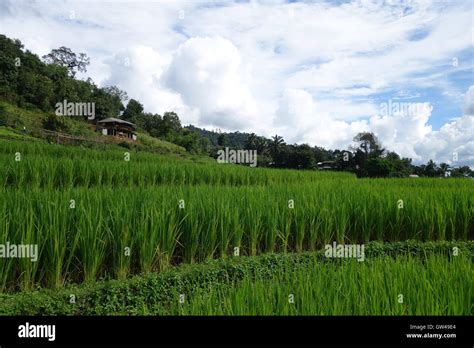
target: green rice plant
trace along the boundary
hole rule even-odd
[[[77,228],[76,233],[79,233],[78,250],[78,256],[80,257],[83,276],[84,281],[93,281],[98,277],[106,259],[107,251],[110,251],[109,247],[109,240],[116,231],[113,227],[105,225],[103,216],[104,212],[103,207],[103,202],[96,197],[85,194],[85,200],[81,200],[78,208],[80,212],[77,223]],[[115,247],[115,249],[115,254],[122,252]],[[115,260],[121,261],[120,257],[116,257]]]
[[[330,262],[314,261],[312,268],[308,269],[307,265],[283,265],[280,273],[269,279],[257,279],[249,275],[238,281],[232,283],[214,284],[213,288],[197,289],[187,294],[187,301],[178,307],[171,302],[170,314],[177,315],[472,315],[472,299],[474,288],[474,281],[472,275],[472,261],[467,257],[459,257],[450,260],[441,255],[431,255],[425,258],[398,257],[394,260],[388,257],[378,257],[361,263],[354,260],[337,260]]]
[[[267,252],[317,250],[333,242],[367,243],[372,240],[395,241],[408,239],[425,240],[469,240],[474,238],[474,181],[465,179],[356,179],[351,174],[267,169],[209,163],[194,163],[190,160],[132,152],[130,162],[124,161],[123,151],[100,151],[33,143],[14,144],[0,140],[0,218],[0,243],[28,240],[38,244],[40,255],[38,262],[32,265],[24,260],[1,260],[0,289],[26,289],[39,285],[57,287],[70,282],[116,277],[124,278],[137,273],[165,269],[170,265],[182,262],[197,262],[232,255],[238,246],[240,255],[256,255]],[[21,162],[13,160],[16,150],[22,154]],[[71,198],[77,203],[74,209],[69,207]],[[181,199],[186,203],[182,210],[178,205]],[[294,201],[294,209],[287,206],[290,199]],[[130,255],[124,255],[126,247],[130,248]]]
[[[51,287],[57,288],[63,285],[66,281],[66,276],[64,272],[71,260],[71,256],[74,252],[73,246],[69,249],[64,247],[69,243],[68,239],[71,235],[69,231],[71,225],[69,220],[74,218],[74,212],[68,212],[71,210],[69,201],[64,200],[62,205],[57,202],[51,201],[49,197],[45,197],[45,200],[37,200],[31,202],[32,206],[35,211],[37,231],[37,236],[43,239],[42,248],[42,259],[45,261],[39,260],[43,264],[46,279],[45,282]],[[27,224],[31,223],[35,226],[34,222],[31,221]],[[25,201],[29,198],[25,195]]]
[[[263,208],[262,204],[255,199],[249,199],[248,205],[242,207],[244,211],[243,214],[244,227],[246,232],[246,245],[249,255],[256,255],[258,251],[258,248],[262,233],[263,225],[263,221],[262,217],[263,213],[261,208]]]
[[[126,202],[125,197],[121,197],[121,200],[115,200],[107,207],[108,215],[108,220],[106,217],[103,225],[106,230],[108,235],[115,243],[112,244],[113,248],[113,263],[115,266],[115,274],[118,279],[124,279],[129,273],[131,265],[132,252],[135,248],[135,240],[134,236],[138,234],[146,234],[146,230],[137,230],[136,217],[143,208],[141,202],[134,200],[131,201],[136,204],[132,207],[127,200]],[[113,196],[113,191],[109,193]]]
[[[19,238],[21,231],[35,240],[43,254],[38,262],[40,271],[25,282],[46,283],[52,286],[83,279],[86,271],[90,280],[107,274],[124,277],[142,270],[146,272],[177,262],[196,262],[232,254],[232,247],[240,247],[240,255],[257,255],[263,252],[317,250],[334,241],[356,243],[375,239],[389,241],[406,239],[465,240],[471,238],[474,225],[471,204],[472,186],[455,192],[445,188],[421,188],[411,194],[407,191],[403,193],[405,203],[403,209],[397,209],[395,199],[401,195],[381,193],[377,195],[367,183],[357,186],[357,190],[344,192],[337,190],[338,182],[322,182],[318,184],[275,185],[270,191],[261,186],[250,187],[190,186],[151,187],[91,188],[87,190],[80,188],[63,191],[44,189],[23,189],[3,190],[0,200],[0,213],[4,220],[0,226],[3,242]],[[12,281],[19,273],[18,268],[10,268],[11,275],[4,277],[4,284]],[[438,191],[439,197],[446,190],[451,193],[435,202],[429,191]],[[287,208],[288,190],[292,192],[295,208]],[[384,227],[380,233],[367,232],[378,223]],[[71,198],[77,202],[74,210],[69,208]],[[185,209],[179,209],[179,199],[184,199]],[[387,186],[387,190],[397,191],[401,188]],[[131,249],[130,255],[123,254],[126,247]],[[26,269],[25,277],[34,271]],[[433,211],[429,217],[423,211]]]

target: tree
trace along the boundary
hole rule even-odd
[[[354,171],[355,165],[355,156],[351,151],[345,150],[342,151],[337,149],[333,151],[332,155],[326,150],[322,149],[323,152],[324,150],[327,154],[321,159],[319,155],[316,161],[320,162],[334,160],[336,163],[336,167],[338,170],[349,171]]]
[[[392,173],[391,171],[390,176],[397,177],[406,177],[410,175],[412,173],[413,169],[410,158],[400,158],[400,157],[397,153],[393,152],[388,152],[385,157],[386,160],[390,162],[392,169]]]
[[[187,128],[183,128],[178,132],[171,132],[166,138],[167,140],[172,142],[185,148],[187,152],[194,153],[199,153],[205,151],[201,147],[202,143],[200,141],[200,137],[198,133]]]
[[[144,115],[137,120],[137,124],[147,131],[151,136],[155,137],[159,137],[160,135],[160,127],[162,120],[161,116],[157,114],[153,114],[145,113]]]
[[[116,86],[109,86],[104,88],[104,91],[110,95],[114,97],[115,97],[119,98],[121,102],[125,102],[128,100],[128,96],[126,92],[120,89]]]
[[[304,169],[313,169],[315,166],[314,152],[310,145],[306,144],[296,145],[291,147],[292,151],[290,154],[287,164],[289,168]]]
[[[181,123],[178,115],[174,112],[165,112],[163,116],[162,121],[160,127],[160,133],[162,136],[166,136],[171,133],[176,133],[180,132],[181,128]]]
[[[448,173],[450,168],[449,164],[442,162],[444,163],[440,163],[439,168],[439,172],[440,176],[444,177],[448,176]]]
[[[46,111],[51,107],[54,98],[52,81],[45,76],[33,73],[27,70],[21,70],[18,76],[18,86],[22,86],[21,97],[19,101],[20,106],[24,106],[26,104],[32,104]]]
[[[365,170],[367,171],[367,175],[370,177],[388,177],[391,172],[393,169],[389,160],[382,158],[373,157],[368,160],[366,164]]]
[[[363,152],[366,158],[373,157],[373,156],[377,157],[382,155],[385,151],[382,147],[377,137],[373,133],[369,132],[361,132],[356,135],[353,140],[359,144],[357,149]]]
[[[377,138],[373,133],[369,132],[361,132],[356,135],[353,140],[359,145],[355,147],[350,150],[355,150],[353,161],[357,175],[361,177],[369,176],[370,175],[366,167],[367,165],[367,161],[371,158],[378,158],[383,155],[385,151],[382,147]],[[371,164],[373,167],[374,163]]]
[[[123,109],[123,105],[120,99],[116,96],[107,93],[105,89],[94,86],[93,88],[93,92],[91,96],[92,101],[95,103],[96,119],[102,119],[108,117],[116,117],[120,114],[118,113]]]
[[[272,137],[270,144],[270,153],[274,161],[275,163],[277,158],[277,157],[281,149],[285,144],[284,139],[280,136],[276,135]]]
[[[436,177],[438,172],[438,168],[436,164],[433,160],[429,160],[427,164],[424,169],[424,175],[430,177]]]
[[[122,115],[122,119],[132,122],[136,122],[138,118],[142,115],[144,109],[142,104],[138,102],[138,101],[134,99],[130,99]]]
[[[217,144],[218,142],[218,146],[224,146],[228,143],[226,135],[224,133],[220,133],[218,137]]]
[[[451,171],[451,176],[454,177],[474,177],[474,171],[473,171],[467,166],[461,166],[463,167],[453,168]]]
[[[74,78],[77,72],[87,72],[86,66],[90,64],[90,59],[85,53],[80,53],[77,55],[69,48],[63,46],[57,49],[53,49],[49,54],[42,56],[44,62],[48,64],[54,64],[66,67],[68,69],[70,76]]]
[[[245,149],[250,150],[252,150],[256,149],[256,145],[258,136],[254,133],[251,133],[248,137],[245,143]]]
[[[266,137],[258,136],[254,133],[251,133],[247,138],[246,142],[245,143],[245,149],[250,150],[256,150],[258,155],[263,155],[267,154],[267,148],[268,146]]]

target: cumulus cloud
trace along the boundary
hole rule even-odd
[[[174,111],[178,113],[184,123],[196,123],[198,120],[198,111],[185,104],[181,98],[180,94],[168,89],[163,83],[163,75],[170,63],[170,57],[164,56],[148,46],[136,45],[128,48],[105,60],[105,64],[110,72],[108,78],[103,81],[103,85],[116,85],[128,92],[130,98],[138,99],[144,106],[146,111],[150,111],[162,114],[168,111]]]
[[[414,146],[422,139],[432,132],[432,127],[427,124],[432,112],[432,106],[428,103],[399,103],[398,112],[388,114],[381,116],[377,115],[370,118],[369,126],[371,131],[379,137],[385,147],[392,151],[396,152],[403,156],[413,158],[415,161],[423,159],[415,152]],[[409,105],[406,107],[402,106]]]
[[[459,98],[466,89],[465,80],[458,82],[459,76],[467,76],[472,70],[472,8],[468,1],[429,1],[425,0],[391,1],[368,0],[303,2],[213,2],[211,7],[200,1],[91,2],[87,1],[41,2],[2,0],[0,4],[0,32],[23,41],[28,48],[40,56],[59,46],[66,46],[77,52],[85,52],[92,58],[87,75],[102,86],[114,84],[127,91],[131,98],[139,99],[149,112],[161,113],[174,109],[184,122],[203,127],[256,132],[267,136],[278,133],[289,142],[305,142],[330,148],[346,148],[358,132],[370,130],[376,133],[387,148],[425,163],[429,159],[449,162],[454,152],[458,153],[459,163],[473,163],[472,125],[474,88],[468,90],[462,115],[439,115],[439,103],[446,103],[449,110],[459,105]],[[417,111],[381,114],[377,100],[402,93],[423,96],[430,106],[435,105],[434,111],[418,103]],[[452,66],[454,57],[459,64]],[[441,122],[438,117],[451,120]]]
[[[239,50],[228,40],[219,37],[189,38],[173,52],[166,56],[156,51],[151,47],[142,45],[135,45],[123,50],[104,61],[110,74],[103,82],[104,85],[116,85],[127,91],[130,96],[140,100],[147,110],[160,113],[172,110],[177,112],[185,123],[192,123],[212,127],[219,127],[230,130],[250,128],[254,122],[257,108],[256,103],[245,81],[245,70]]]
[[[280,100],[275,123],[276,129],[282,131],[288,127],[290,131],[287,138],[291,143],[301,139],[312,145],[321,145],[328,148],[347,148],[351,145],[354,135],[363,131],[370,131],[377,135],[383,146],[388,150],[398,152],[401,156],[412,158],[416,163],[425,162],[430,159],[454,165],[468,165],[474,168],[474,133],[473,96],[474,86],[471,86],[466,94],[465,114],[457,119],[442,126],[438,131],[434,131],[428,123],[432,113],[433,107],[428,103],[405,103],[398,108],[399,111],[382,115],[374,115],[367,120],[347,121],[338,120],[328,112],[323,112],[309,92],[295,89],[286,90]],[[402,107],[407,104],[407,108]]]
[[[246,72],[239,49],[230,41],[220,37],[208,37],[202,38],[198,37],[189,39],[178,48],[174,54],[170,65],[165,75],[164,80],[167,86],[179,93],[187,105],[199,109],[200,113],[199,124],[222,127],[228,129],[245,129],[252,125],[257,111],[256,103],[246,82]]]
[[[416,150],[421,154],[421,157],[435,159],[440,162],[445,162],[454,166],[463,165],[474,167],[474,86],[470,86],[465,96],[464,113],[461,117],[443,125],[439,131],[430,132],[420,143],[415,145]]]
[[[435,159],[439,162],[445,162],[454,166],[463,165],[474,167],[474,116],[466,114],[454,121],[446,124],[441,127],[439,131],[434,131],[424,138],[417,144],[415,144],[415,149],[420,155],[420,157],[425,158]]]
[[[289,89],[285,91],[280,100],[274,124],[281,133],[286,135],[286,139],[290,142],[304,141],[312,145],[322,146],[328,148],[343,148],[348,146],[351,142],[355,134],[368,129],[366,120],[349,122],[338,120],[329,112],[322,108],[320,104],[314,100],[311,94],[307,91],[295,89]]]

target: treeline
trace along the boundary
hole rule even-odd
[[[127,93],[115,86],[99,87],[89,77],[86,81],[75,79],[76,72],[86,72],[91,60],[83,53],[76,54],[66,47],[55,49],[41,58],[24,48],[21,42],[0,34],[0,98],[23,108],[38,108],[50,114],[42,126],[47,129],[67,131],[67,125],[54,113],[56,104],[65,101],[82,103],[86,102],[95,104],[95,122],[108,117],[116,117],[135,123],[139,129],[154,137],[162,139],[184,147],[189,153],[207,154],[213,157],[217,157],[217,150],[227,146],[236,149],[258,150],[258,166],[279,168],[314,169],[322,167],[353,172],[360,177],[401,177],[415,174],[421,176],[435,177],[456,176],[474,176],[474,172],[468,167],[452,168],[446,163],[437,164],[430,160],[426,165],[414,166],[410,158],[401,158],[397,153],[384,150],[373,133],[360,133],[353,139],[358,146],[345,150],[327,150],[321,147],[304,144],[286,144],[283,138],[277,135],[271,138],[241,132],[227,133],[215,132],[197,128],[192,126],[182,127],[179,117],[174,111],[166,112],[162,115],[145,112],[142,104],[137,100],[128,98]]]
[[[124,109],[123,100],[127,94],[115,87],[99,88],[90,78],[85,81],[73,78],[77,71],[85,71],[90,60],[83,54],[77,55],[64,46],[43,57],[43,61],[36,55],[27,50],[23,50],[23,44],[18,40],[12,40],[0,34],[0,97],[5,100],[24,108],[38,108],[46,112],[54,112],[55,104],[64,100],[71,102],[95,102],[96,119],[102,119],[108,117],[115,117]]]
[[[286,144],[283,138],[277,135],[267,138],[255,134],[235,133],[220,133],[205,131],[204,134],[211,133],[213,138],[217,139],[216,148],[228,147],[237,149],[242,148],[250,150],[257,150],[259,166],[279,168],[304,169],[315,169],[320,168],[353,172],[359,177],[406,177],[410,175],[415,175],[427,177],[474,177],[474,172],[467,166],[453,167],[446,163],[437,164],[431,160],[424,164],[419,166],[412,164],[412,159],[400,157],[397,153],[384,149],[375,135],[369,132],[363,132],[356,135],[353,140],[356,145],[346,150],[327,150],[321,147],[304,144]],[[244,140],[239,143],[236,139],[240,139],[244,136]]]
[[[54,113],[56,103],[68,102],[95,103],[95,117],[94,122],[109,117],[121,118],[136,123],[139,128],[147,132],[152,136],[160,138],[184,147],[188,151],[192,153],[207,153],[209,149],[209,142],[194,131],[182,127],[178,115],[173,112],[168,112],[163,115],[144,113],[143,107],[139,101],[132,99],[125,105],[128,99],[127,93],[115,86],[99,87],[89,77],[86,81],[75,79],[76,72],[87,72],[87,67],[90,63],[89,57],[83,53],[76,54],[66,47],[55,49],[41,58],[24,48],[23,44],[18,40],[12,40],[0,34],[0,98],[22,108],[38,108],[50,114],[42,126],[47,129],[68,132],[67,125]]]
[[[143,106],[138,100],[131,99],[128,103],[124,111],[121,115],[123,119],[133,123],[152,136],[158,138],[174,143],[185,148],[188,152],[193,153],[207,154],[210,150],[211,145],[208,139],[200,136],[197,132],[187,128],[183,128],[178,115],[174,112],[165,112],[162,117],[160,114],[145,113]]]

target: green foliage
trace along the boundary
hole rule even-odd
[[[90,64],[90,58],[88,58],[86,54],[82,53],[77,55],[68,48],[63,46],[57,49],[53,49],[48,55],[43,56],[43,60],[48,64],[52,64],[61,66],[67,68],[69,73],[71,77],[75,76],[76,72],[87,72],[86,66]]]
[[[131,122],[135,123],[142,114],[144,109],[143,110],[143,105],[136,100],[134,99],[130,99],[122,115],[122,118],[130,122]]]
[[[64,47],[52,51],[49,55],[45,56],[45,60],[48,64],[43,63],[37,56],[28,51],[23,51],[21,41],[8,39],[5,35],[0,35],[0,86],[0,98],[25,108],[38,108],[44,111],[53,111],[56,103],[66,100],[70,102],[91,102],[95,103],[97,119],[118,116],[120,110],[124,109],[122,100],[125,96],[124,92],[113,86],[99,89],[90,79],[86,81],[77,80],[73,78],[77,71],[84,71],[89,59],[82,53],[77,55],[68,48]]]
[[[315,250],[334,240],[340,242],[397,241],[409,238],[420,240],[470,240],[474,234],[474,182],[461,179],[439,180],[375,179],[357,180],[351,174],[267,169],[210,163],[202,164],[130,150],[130,161],[124,161],[124,150],[98,151],[80,148],[0,140],[0,188],[0,241],[37,242],[42,253],[34,269],[30,263],[3,265],[3,288],[30,288],[40,284],[47,286],[109,276],[121,277],[183,262],[199,262],[218,257],[230,256],[234,247],[240,247],[241,255],[254,255],[266,252]],[[127,262],[118,256],[125,245],[131,245],[131,256]],[[149,240],[159,247],[156,254],[149,250]],[[69,209],[70,199],[76,200],[76,209]],[[21,152],[22,161],[15,161],[15,152]],[[288,206],[288,199],[294,200],[294,209]],[[180,199],[185,201],[185,208],[179,209]],[[401,199],[404,207],[398,207]]]
[[[427,314],[470,314],[471,307],[468,289],[473,285],[468,273],[472,271],[472,264],[466,256],[472,254],[474,247],[472,242],[423,243],[408,241],[391,244],[372,243],[366,244],[366,259],[363,264],[350,260],[324,259],[323,252],[294,254],[268,254],[256,257],[238,257],[216,260],[194,265],[184,265],[161,272],[137,276],[127,280],[116,280],[70,285],[62,289],[36,291],[12,294],[0,294],[0,315],[130,315],[211,314],[221,310],[229,314],[257,312],[264,314],[284,314],[289,308],[272,308],[272,313],[268,307],[288,303],[288,293],[294,294],[299,313],[312,311],[308,314],[389,314],[381,311],[381,301],[391,303],[397,299],[389,297],[396,291],[403,291],[407,305],[391,306],[392,314],[400,314],[401,309]],[[251,283],[258,292],[245,294],[244,302],[235,302],[237,294],[247,290]],[[306,306],[302,307],[305,290],[310,286],[314,289],[313,295],[308,294]],[[458,257],[447,258],[455,245],[461,253]],[[328,288],[343,283],[347,286],[337,291],[332,291]],[[185,305],[178,305],[179,294],[185,294]],[[267,289],[266,300],[261,297],[263,284]],[[439,289],[436,296],[425,286]],[[70,304],[70,294],[75,294],[76,303]],[[245,305],[249,300],[256,301],[256,306]],[[280,300],[272,297],[278,292],[283,296]],[[440,306],[440,299],[448,302],[446,306]],[[431,296],[420,295],[424,291],[430,291]],[[312,279],[318,274],[325,279]],[[230,309],[228,305],[232,299],[234,304]],[[416,310],[413,298],[417,299]],[[408,272],[401,271],[404,266]],[[373,291],[379,292],[375,297]]]
[[[369,177],[388,177],[393,170],[393,169],[392,165],[390,161],[384,158],[371,158],[366,162],[365,169]]]
[[[65,122],[64,121],[64,117],[57,116],[54,114],[48,114],[46,118],[43,123],[43,125],[44,129],[54,131],[60,132],[69,130]]]
[[[285,265],[278,274],[270,279],[255,278],[247,276],[237,283],[210,286],[206,289],[200,289],[191,295],[183,305],[172,301],[170,313],[174,315],[364,315],[472,315],[472,294],[473,280],[469,275],[472,271],[472,262],[463,256],[456,260],[448,261],[445,257],[434,255],[423,260],[401,257],[394,260],[385,258],[367,260],[362,264],[355,260],[345,260],[339,263],[313,263],[310,267],[289,265]],[[403,297],[403,304],[397,301],[401,293]]]
[[[217,145],[221,147],[222,147],[226,146],[228,142],[225,134],[224,133],[220,133],[222,134],[219,134],[217,141]]]

